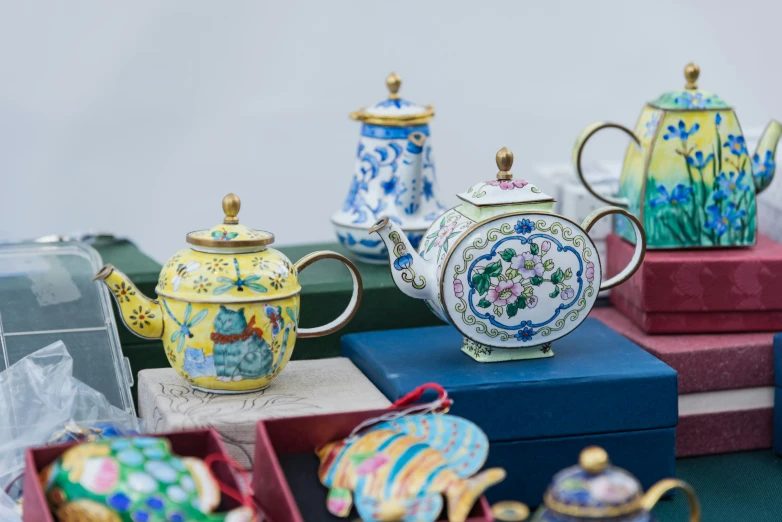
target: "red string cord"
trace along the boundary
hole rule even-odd
[[[389,408],[394,408],[411,404],[417,402],[427,390],[435,390],[438,394],[438,400],[444,401],[443,402],[442,408],[446,410],[451,406],[453,402],[452,399],[448,398],[446,390],[440,385],[436,383],[426,383],[419,386],[393,403]]]
[[[215,477],[215,479],[221,492],[231,498],[237,501],[242,505],[251,509],[255,513],[255,508],[251,493],[246,492],[249,488],[245,487],[245,493],[240,490],[229,485],[220,480]],[[232,459],[226,455],[218,454],[214,453],[207,456],[204,460],[206,465],[210,470],[215,462],[222,462],[228,465],[231,470],[239,475],[240,479],[245,485],[249,485],[250,481],[247,472],[238,464]]]

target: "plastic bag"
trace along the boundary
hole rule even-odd
[[[0,491],[7,491],[23,472],[25,451],[28,447],[41,446],[50,443],[53,437],[62,437],[63,428],[75,426],[88,428],[97,424],[106,423],[124,432],[142,432],[143,428],[140,419],[110,404],[103,395],[72,376],[73,361],[64,344],[58,341],[25,357],[0,373]],[[5,500],[0,494],[0,515]]]

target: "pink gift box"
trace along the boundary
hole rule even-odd
[[[782,245],[760,234],[757,244],[750,248],[674,250],[647,251],[643,264],[630,280],[611,290],[611,302],[647,333],[701,333],[763,331],[782,331]],[[624,267],[633,256],[634,246],[612,233],[607,239],[606,275],[612,276]]]
[[[40,472],[76,443],[68,443],[28,449],[25,456],[25,473],[23,485],[24,490],[23,522],[55,522],[54,518],[49,509],[45,494],[39,480]],[[166,437],[171,443],[172,451],[176,454],[182,456],[197,457],[203,459],[212,454],[220,454],[228,457],[227,452],[216,431],[212,429],[200,429],[169,433],[154,434],[155,437]],[[216,462],[211,468],[217,480],[235,489],[239,488],[233,471],[228,464],[221,462]],[[238,502],[223,494],[218,511],[225,511],[238,507]]]
[[[773,350],[773,333],[713,334],[650,335],[643,331],[619,311],[611,307],[593,309],[590,316],[598,319],[615,331],[625,336],[670,366],[678,372],[678,394],[731,389],[740,389],[774,385]]]
[[[755,409],[699,414],[680,417],[676,435],[676,458],[770,448],[772,446],[773,430],[773,408],[759,408]]]
[[[295,470],[298,475],[297,479],[306,478],[318,494],[322,493],[323,499],[312,499],[317,505],[307,506],[307,509],[321,509],[326,512],[326,488],[320,484],[317,478],[317,459],[314,454],[315,448],[329,442],[347,437],[356,426],[364,420],[388,413],[388,409],[326,414],[313,416],[284,418],[262,420],[258,422],[253,471],[253,487],[256,501],[271,522],[312,522],[303,516],[304,507],[298,505],[285,470],[287,464],[290,473],[290,466],[294,461],[306,463]],[[491,522],[493,518],[485,497],[480,498],[465,522]],[[439,520],[445,520],[445,509]],[[315,487],[313,480],[318,482]]]

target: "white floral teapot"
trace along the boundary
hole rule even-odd
[[[552,356],[551,343],[574,330],[588,315],[600,290],[611,288],[627,280],[639,267],[645,252],[645,236],[641,224],[630,212],[617,207],[604,207],[592,212],[580,225],[551,211],[555,200],[530,183],[514,178],[510,171],[514,155],[504,147],[496,155],[499,170],[495,180],[479,183],[458,196],[463,202],[440,216],[425,234],[417,252],[395,223],[387,217],[380,219],[369,231],[379,233],[389,251],[394,282],[408,296],[426,300],[431,310],[441,319],[454,325],[464,336],[463,351],[480,362],[525,359]],[[613,278],[601,282],[601,262],[588,232],[597,220],[611,214],[625,215],[635,232],[635,252],[629,264]]]
[[[437,199],[437,184],[428,123],[434,115],[433,106],[422,106],[401,98],[398,93],[401,83],[400,77],[393,73],[385,79],[389,92],[388,99],[350,114],[352,119],[363,122],[355,166],[349,192],[342,208],[333,215],[331,220],[340,243],[359,260],[368,263],[387,263],[387,252],[380,240],[366,237],[367,231],[379,217],[386,215],[403,230],[412,244],[416,247],[434,219],[446,208]]]

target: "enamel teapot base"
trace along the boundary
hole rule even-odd
[[[239,390],[214,389],[197,386],[191,384],[190,386],[195,390],[200,391],[206,393],[218,394],[223,395],[232,395],[259,392],[269,388],[270,384],[253,389]]]
[[[476,361],[484,363],[493,362],[501,362],[552,357],[554,353],[551,348],[552,343],[548,342],[540,345],[517,348],[498,348],[481,344],[474,341],[464,336],[464,341],[462,347],[462,352],[466,354]]]

